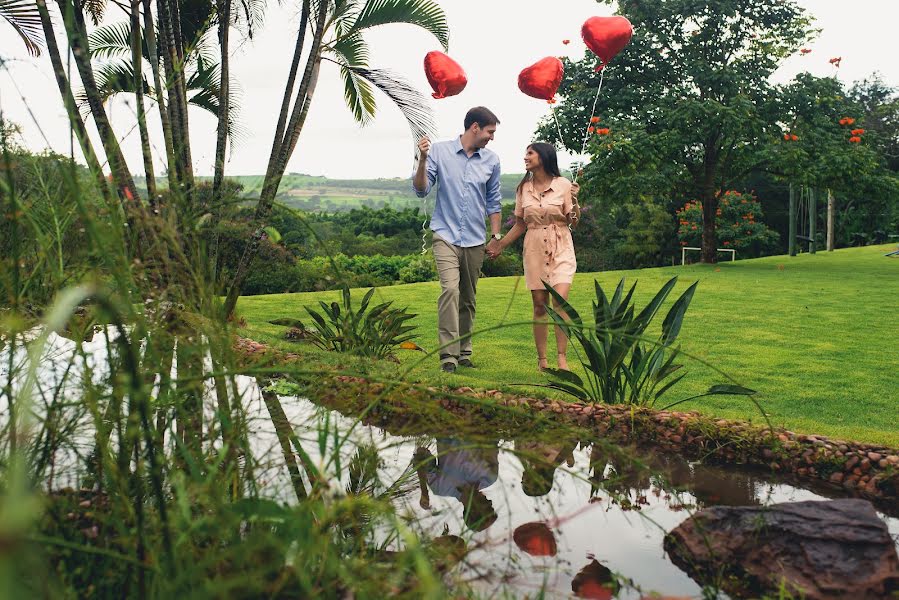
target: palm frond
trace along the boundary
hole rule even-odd
[[[33,56],[39,56],[43,42],[43,31],[39,13],[35,2],[30,0],[0,0],[0,16],[7,21],[22,39],[29,53]]]
[[[346,67],[341,67],[341,75],[344,81],[345,90],[344,94],[347,105],[353,113],[354,118],[360,125],[365,126],[374,118],[377,106],[372,87],[367,81],[350,69]]]
[[[94,69],[95,79],[103,102],[115,95],[122,93],[132,94],[136,92],[133,64],[129,59],[119,59],[103,63]],[[150,85],[146,75],[142,73],[143,91],[146,96],[155,98],[155,91]],[[76,95],[76,100],[82,107],[88,102],[86,94],[82,88]]]
[[[448,52],[449,40],[449,29],[445,13],[441,6],[433,0],[367,0],[365,4],[348,33],[356,32],[376,26],[394,23],[417,25],[434,35],[444,48]]]
[[[217,117],[219,112],[219,99],[221,80],[221,70],[217,61],[209,61],[201,56],[196,59],[196,69],[191,73],[186,82],[186,87],[189,94],[188,103],[203,109]],[[248,134],[247,130],[240,125],[238,120],[240,109],[241,89],[236,79],[229,79],[229,104],[227,134],[231,142],[230,146],[232,150],[242,142]]]
[[[369,61],[370,55],[368,46],[363,37],[361,32],[355,33],[338,39],[330,46],[327,49],[333,53],[338,55],[338,59],[342,64],[346,64],[354,66],[366,67]]]
[[[107,0],[82,0],[82,10],[89,15],[94,25],[97,26],[103,19],[106,10]]]
[[[130,22],[124,21],[102,26],[90,33],[88,39],[91,57],[96,59],[117,58],[131,58],[131,27]],[[146,35],[142,29],[141,33],[142,55],[145,60],[149,60],[149,50],[146,44]]]
[[[433,110],[427,98],[413,86],[389,71],[349,65],[344,65],[345,68],[373,85],[389,97],[400,110],[407,121],[415,141],[424,136],[435,137],[436,126],[434,120]]]
[[[263,26],[265,19],[265,10],[267,6],[267,0],[239,0],[238,5],[238,10],[232,9],[232,23],[238,27],[249,39],[253,38],[255,32]]]

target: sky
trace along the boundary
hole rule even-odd
[[[504,172],[523,172],[523,155],[539,120],[549,112],[546,102],[525,96],[517,88],[518,72],[545,56],[583,57],[586,50],[580,38],[580,26],[589,16],[613,14],[613,7],[591,0],[440,0],[450,27],[450,55],[465,68],[469,83],[459,96],[432,101],[422,64],[426,52],[441,49],[433,36],[413,26],[389,25],[368,32],[372,67],[392,69],[425,94],[432,103],[441,140],[461,134],[464,114],[471,106],[484,105],[494,110],[501,122],[490,148],[499,154]],[[338,178],[408,177],[412,171],[413,143],[407,124],[398,109],[378,91],[378,115],[372,124],[360,129],[343,102],[343,85],[336,66],[325,64],[304,130],[287,171]],[[805,69],[820,77],[835,73],[827,59],[841,55],[840,79],[850,82],[878,73],[890,85],[899,87],[899,66],[895,25],[899,20],[899,3],[895,0],[798,0],[816,18],[815,26],[823,30],[807,55],[790,57],[775,75],[776,81],[786,81]],[[227,175],[264,174],[299,21],[297,3],[286,0],[280,4],[271,1],[265,24],[252,41],[241,42],[232,56],[232,72],[241,89],[239,121],[247,133],[229,154]],[[23,129],[22,142],[33,151],[49,148],[67,155],[70,143],[67,121],[46,53],[36,59],[28,56],[20,39],[7,23],[0,21],[0,98],[0,111]],[[196,108],[190,114],[193,155],[197,174],[212,173],[215,147],[215,118]],[[133,108],[123,100],[112,100],[108,109],[132,170],[140,174],[142,164]],[[157,118],[150,120],[157,174],[162,173],[162,138]],[[562,150],[559,163],[569,165],[577,158]],[[111,5],[109,20],[121,20],[124,15]]]

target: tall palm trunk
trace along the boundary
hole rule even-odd
[[[99,161],[80,114],[63,64],[49,12],[45,0],[37,0],[37,5],[40,15],[48,51],[56,80],[68,117],[76,136],[90,171],[96,180],[97,186],[106,200],[111,203],[112,198],[101,168]]]
[[[109,164],[115,184],[127,201],[126,206],[129,222],[133,224],[137,217],[135,208],[139,206],[139,195],[121,149],[103,105],[103,101],[95,80],[91,62],[84,15],[80,0],[58,0],[63,16],[63,21],[72,49],[73,56],[80,75],[89,107]]]
[[[159,49],[162,56],[167,85],[165,87],[168,97],[168,117],[171,125],[172,147],[175,160],[176,179],[179,184],[179,198],[183,193],[183,200],[189,201],[193,186],[192,166],[190,162],[189,143],[186,114],[187,110],[184,76],[183,52],[179,51],[180,45],[176,32],[180,27],[177,23],[176,0],[157,0],[160,29]]]
[[[313,38],[303,75],[291,115],[283,134],[275,137],[269,163],[254,217],[256,229],[245,247],[237,267],[223,307],[225,317],[232,317],[241,288],[264,235],[263,227],[264,221],[271,212],[273,202],[288,162],[302,130],[317,84],[321,61],[321,50],[329,2],[320,2],[313,34]],[[298,40],[288,85],[285,93],[288,97],[292,92],[293,78],[302,48],[302,41],[305,35],[305,26],[298,33]],[[282,107],[280,125],[285,115],[286,102]],[[308,1],[304,1],[304,14],[308,9]],[[276,133],[282,132],[280,126]]]
[[[140,9],[140,0],[131,0],[131,12],[130,16],[131,30],[131,44],[133,68],[135,75],[136,109],[147,188],[150,205],[156,204],[157,193],[150,142],[145,113],[141,42]]]
[[[144,26],[149,55],[154,81],[154,86],[157,91],[156,97],[162,128],[166,153],[167,172],[170,190],[175,189],[177,185],[175,161],[172,136],[172,131],[168,113],[166,99],[163,93],[163,86],[159,63],[160,59],[156,41],[155,28],[151,4],[151,0],[142,0],[144,9]]]
[[[215,167],[213,185],[213,200],[218,199],[223,184],[225,165],[225,156],[227,141],[227,129],[229,118],[229,35],[231,12],[231,0],[218,0],[219,22],[219,38],[221,54],[220,61],[220,70],[219,111],[217,129],[217,140],[215,160]]]

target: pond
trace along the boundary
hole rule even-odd
[[[679,456],[611,445],[583,432],[536,434],[525,426],[517,430],[492,431],[482,426],[460,430],[379,419],[377,426],[295,395],[280,395],[281,404],[308,457],[329,477],[334,491],[360,486],[361,464],[370,461],[368,487],[374,494],[389,494],[406,528],[423,539],[434,539],[453,548],[456,560],[447,563],[446,578],[483,596],[532,596],[637,599],[653,592],[674,596],[701,597],[704,588],[671,561],[662,546],[665,535],[696,511],[714,505],[757,506],[804,500],[823,500],[842,495],[829,488],[814,489],[762,472],[691,462]],[[50,399],[79,393],[83,374],[99,382],[108,374],[107,340],[101,335],[82,345],[89,358],[84,364],[68,367],[75,344],[52,334],[37,371],[33,410],[38,421],[47,414]],[[266,402],[256,378],[236,376],[235,381],[251,433],[250,441],[260,467],[256,473],[262,494],[286,503],[297,502]],[[89,412],[74,410],[78,402],[60,404],[72,413],[62,421],[72,436],[71,443],[60,449],[52,461],[47,488],[80,485],[83,460],[90,450],[92,424]],[[899,519],[895,508],[878,512],[899,547]],[[8,364],[25,365],[24,353],[11,357],[0,347],[0,377]],[[400,548],[394,531],[383,531],[386,550]],[[210,416],[216,408],[210,382],[205,412]],[[4,424],[8,421],[7,407],[1,407]],[[46,390],[62,390],[61,394],[46,394]]]

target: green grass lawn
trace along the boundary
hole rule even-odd
[[[797,431],[899,446],[899,259],[883,257],[894,245],[847,249],[813,255],[781,256],[727,263],[576,275],[570,299],[583,316],[590,313],[594,278],[610,292],[621,277],[638,282],[636,300],[641,308],[666,280],[676,275],[680,278],[669,304],[693,281],[700,282],[679,338],[684,352],[706,361],[746,386],[759,391],[757,398],[773,423]],[[383,373],[391,377],[406,371],[412,381],[504,389],[512,384],[541,382],[529,325],[513,325],[485,331],[498,325],[529,320],[532,302],[521,278],[485,278],[479,282],[477,329],[484,331],[474,338],[475,371],[464,369],[455,375],[440,374],[435,356],[421,362],[422,353],[400,352],[402,365],[383,364]],[[248,322],[247,335],[269,342],[284,331],[266,321],[284,316],[308,320],[302,307],[320,300],[337,300],[337,292],[242,297],[237,310]],[[427,350],[436,349],[436,301],[440,286],[436,282],[379,288],[375,298],[394,301],[418,313],[419,344]],[[760,413],[748,400],[739,397],[711,397],[679,406],[717,416],[761,421]],[[662,399],[663,404],[704,391],[710,385],[725,379],[700,361],[684,358],[689,375]],[[551,335],[549,354],[552,362],[554,347]],[[517,393],[529,393],[528,388],[515,387]],[[570,351],[569,360],[574,368],[575,354]],[[335,359],[316,354],[323,362]]]

